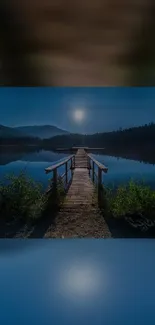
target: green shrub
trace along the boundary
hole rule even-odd
[[[26,176],[22,171],[18,177],[13,174],[5,177],[7,184],[0,184],[0,198],[1,196],[0,205],[0,216],[5,218],[7,220],[14,220],[18,219],[23,221],[32,220],[40,217],[47,201],[47,197],[42,193],[42,187],[39,183],[35,183],[31,178]]]
[[[37,220],[43,216],[45,216],[50,207],[50,214],[52,209],[56,206],[58,208],[62,202],[64,198],[65,194],[63,183],[60,178],[58,179],[57,190],[57,196],[54,190],[54,185],[52,181],[51,186],[51,190],[47,196],[44,192],[43,194],[43,189],[41,184],[36,182],[25,174],[24,172],[20,172],[19,176],[11,175],[5,176],[5,183],[0,185],[0,214],[1,218],[3,218],[7,221],[21,220],[24,222],[32,222]]]
[[[141,183],[135,182],[131,180],[127,185],[124,185],[120,186],[115,190],[106,189],[106,194],[104,194],[104,195],[106,199],[108,209],[108,213],[109,213],[115,217],[122,217],[131,215],[135,215],[146,216],[149,218],[155,218],[155,191],[154,191],[148,186],[143,183]]]

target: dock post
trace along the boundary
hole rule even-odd
[[[73,159],[71,157],[71,163],[70,167],[71,171],[71,178],[73,175]]]
[[[65,167],[66,181],[66,186],[68,183],[68,165],[66,161]]]
[[[56,203],[57,201],[57,170],[56,167],[53,171],[53,184],[54,196]]]
[[[95,164],[93,160],[92,171],[92,180],[94,184],[95,177],[94,172],[95,174]]]
[[[87,162],[89,173],[89,177],[90,175],[90,169],[91,165],[90,161],[90,157],[87,156]]]
[[[75,157],[74,155],[71,159],[71,168],[70,166],[71,170],[71,177],[73,177],[73,171],[75,167]]]
[[[102,169],[101,171],[100,167],[98,167],[98,202],[100,206],[101,200],[101,192],[102,178]]]

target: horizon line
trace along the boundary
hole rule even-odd
[[[150,126],[148,125],[155,124],[155,122],[151,121],[151,122],[144,124],[134,126],[126,127],[121,127],[121,126],[116,129],[105,131],[88,132],[75,132],[69,131],[60,127],[56,126],[52,124],[38,124],[28,125],[12,126],[8,126],[0,124],[0,126],[2,126],[14,129],[25,127],[35,127],[39,126],[50,127],[55,127],[59,129],[68,133],[69,136],[69,134],[84,135],[93,135],[105,133],[116,132],[130,129],[132,128],[145,127],[145,125]]]

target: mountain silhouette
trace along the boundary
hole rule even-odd
[[[45,138],[49,138],[60,135],[68,134],[68,132],[57,127],[52,125],[32,126],[11,127],[0,125],[0,137],[3,138],[7,138],[14,137],[12,138],[19,137],[31,137],[43,139]]]

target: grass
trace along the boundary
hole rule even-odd
[[[49,202],[50,200],[50,208],[55,207],[59,207],[64,197],[64,192],[62,184],[59,180],[58,185],[57,198],[54,193],[53,187],[47,196],[43,191],[42,185],[36,182],[25,174],[24,172],[21,172],[19,176],[11,175],[5,176],[5,185],[3,182],[0,186],[0,218],[6,221],[21,221],[24,223],[35,222],[43,216],[48,209]]]
[[[116,218],[120,218],[137,216],[146,217],[155,220],[155,191],[153,190],[143,182],[139,183],[132,180],[130,180],[126,185],[122,185],[117,187],[116,189],[104,188],[101,203],[104,209],[107,216],[111,216]]]

